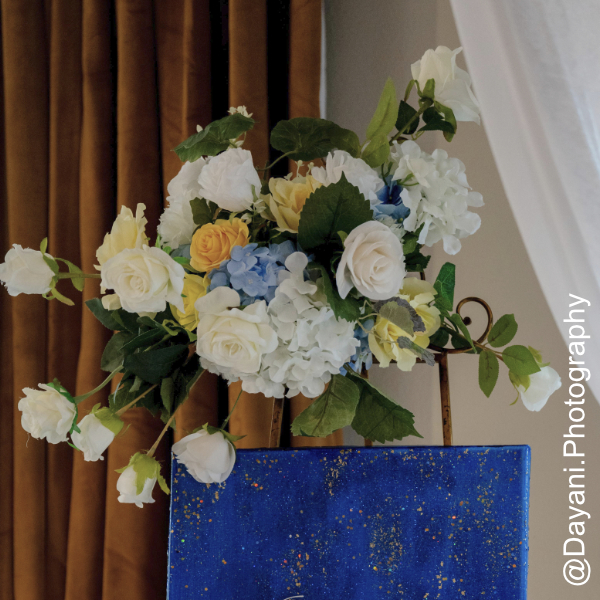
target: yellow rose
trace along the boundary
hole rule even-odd
[[[184,285],[182,294],[183,298],[184,311],[179,310],[176,306],[171,305],[171,309],[174,316],[181,326],[190,331],[194,331],[199,323],[198,313],[195,308],[195,303],[197,299],[206,295],[210,284],[210,280],[207,275],[203,277],[197,275],[186,273],[184,280]]]
[[[263,197],[268,209],[277,223],[279,229],[283,231],[287,231],[296,233],[298,230],[301,212],[307,199],[321,184],[315,180],[311,175],[305,177],[299,176],[291,180],[280,178],[271,178],[269,181],[269,187],[271,194]]]
[[[96,254],[99,265],[101,265],[118,254],[123,250],[128,249],[141,248],[145,245],[148,245],[148,238],[145,233],[145,227],[148,221],[144,216],[145,205],[138,203],[135,218],[130,208],[123,206],[120,213],[117,217],[112,226],[110,234],[106,234],[102,245],[97,249]]]
[[[399,327],[384,318],[378,317],[374,326],[369,335],[369,347],[382,367],[387,367],[391,361],[396,361],[398,368],[404,371],[410,371],[416,362],[416,356],[411,350],[400,348],[396,342],[399,337],[406,337],[422,348],[426,348],[429,344],[430,338],[440,327],[439,309],[431,305],[437,292],[431,284],[414,277],[404,279],[403,286],[399,293],[400,298],[407,300],[424,322],[425,331],[410,335]]]
[[[248,244],[249,238],[249,228],[239,217],[231,220],[218,219],[215,224],[209,223],[204,225],[194,233],[190,247],[191,261],[191,266],[199,272],[208,272],[219,267],[223,261],[230,258],[231,249],[235,246],[244,246]]]

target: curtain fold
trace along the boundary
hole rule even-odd
[[[0,130],[0,252],[5,253],[13,242],[35,249],[47,235],[50,253],[80,265],[85,272],[94,272],[95,253],[121,207],[145,204],[149,231],[153,233],[165,201],[167,184],[181,166],[172,148],[202,125],[225,115],[228,105],[246,105],[258,122],[246,142],[260,168],[270,159],[269,131],[276,120],[296,116],[319,116],[321,1],[153,0],[1,0],[0,110],[5,124]],[[155,503],[142,508],[118,503],[115,469],[125,466],[133,452],[151,447],[163,426],[144,409],[131,409],[124,417],[129,430],[114,441],[102,462],[89,463],[65,444],[53,445],[29,438],[22,429],[17,405],[23,389],[57,378],[75,395],[96,387],[106,376],[99,368],[101,354],[110,334],[82,304],[100,294],[98,281],[89,279],[82,295],[63,281],[59,290],[76,302],[72,308],[34,296],[0,294],[0,378],[0,471],[4,493],[0,494],[0,600],[151,600],[165,597],[169,498],[155,489]],[[215,376],[206,372],[177,418],[177,439],[206,422],[217,425],[229,411],[227,398],[237,399],[236,385],[229,390]],[[230,429],[248,434],[242,446],[267,446],[273,400],[243,394]],[[105,389],[79,405],[81,419],[95,404],[108,402]],[[163,442],[156,455],[169,478],[169,442]],[[290,417],[299,413],[310,401],[296,397],[289,404]],[[309,441],[317,445],[341,443],[341,435]]]

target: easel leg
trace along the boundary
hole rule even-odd
[[[448,356],[445,352],[435,356],[438,357],[439,369],[439,374],[441,401],[441,405],[443,432],[443,440],[444,446],[452,446],[452,422],[450,402],[450,394],[448,368]]]
[[[269,444],[269,448],[276,448],[280,446],[284,403],[284,398],[273,400],[273,409],[271,427]]]

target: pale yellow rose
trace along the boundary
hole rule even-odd
[[[230,258],[231,249],[236,246],[244,246],[248,244],[249,238],[249,228],[239,217],[231,220],[219,219],[214,224],[210,223],[204,225],[194,233],[190,247],[191,261],[191,266],[198,271],[203,273],[208,272],[219,267],[222,262]]]
[[[183,298],[184,312],[171,304],[171,309],[174,316],[181,326],[190,331],[195,331],[199,320],[198,313],[194,306],[196,301],[207,294],[210,283],[210,280],[206,274],[204,277],[192,274],[186,273],[184,280],[184,285],[182,294]]]
[[[369,335],[369,347],[382,367],[388,367],[391,361],[396,361],[398,368],[404,371],[410,371],[416,362],[417,357],[413,352],[407,349],[400,348],[396,342],[399,337],[406,337],[422,348],[429,346],[430,338],[440,327],[440,312],[435,306],[430,306],[437,292],[431,284],[414,277],[404,279],[403,286],[399,293],[400,298],[407,300],[424,322],[425,332],[418,332],[411,335],[384,318],[378,317],[374,326]]]
[[[144,216],[145,204],[137,204],[135,217],[130,208],[123,206],[120,213],[117,217],[112,226],[110,233],[106,234],[102,245],[97,249],[96,254],[97,259],[100,266],[118,254],[123,250],[127,249],[142,248],[143,245],[148,245],[148,238],[145,233],[145,227],[148,221]]]
[[[314,179],[310,174],[306,177],[299,176],[291,180],[280,178],[271,178],[269,181],[269,189],[271,194],[263,197],[264,201],[277,224],[280,230],[296,233],[298,230],[301,212],[308,198],[321,184]]]

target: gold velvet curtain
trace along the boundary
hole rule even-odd
[[[92,273],[96,252],[119,207],[144,202],[151,232],[157,224],[168,181],[176,174],[180,163],[171,149],[201,125],[224,115],[229,105],[246,104],[259,123],[246,140],[258,163],[264,164],[269,155],[268,130],[280,118],[319,115],[321,0],[25,0],[1,0],[0,108],[4,123],[0,130],[0,249],[2,257],[12,243],[35,248],[48,235],[50,253],[73,261]],[[143,409],[131,409],[126,416],[131,428],[111,446],[103,462],[87,463],[66,444],[52,445],[29,438],[21,427],[17,405],[22,389],[56,377],[76,395],[95,387],[105,375],[99,370],[100,355],[110,335],[81,303],[99,294],[97,282],[89,280],[82,298],[67,287],[61,290],[77,302],[72,308],[34,296],[0,297],[0,600],[148,600],[165,597],[169,498],[155,490],[156,503],[142,508],[117,503],[115,469],[125,465],[133,452],[151,446],[163,425]],[[207,421],[216,424],[227,410],[227,390],[213,377],[204,376],[178,420],[179,435]],[[264,397],[243,395],[231,424],[232,431],[248,433],[240,447],[266,446],[273,403]],[[301,411],[307,400],[298,397],[289,403],[289,417]],[[80,408],[83,415],[96,402],[106,402],[106,393],[99,393]],[[169,448],[164,442],[158,455],[168,473]],[[337,436],[313,444],[342,443]],[[291,445],[302,445],[306,440],[290,440]]]

